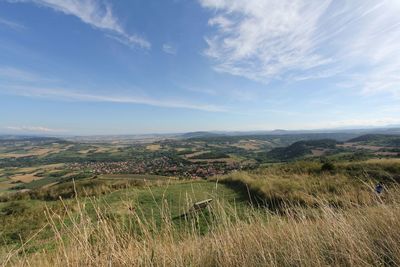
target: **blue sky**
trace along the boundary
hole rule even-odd
[[[129,134],[179,132],[203,130],[238,130],[307,129],[400,124],[400,0],[153,0],[0,0],[0,133],[71,134]]]

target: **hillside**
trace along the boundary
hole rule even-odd
[[[124,177],[105,177],[94,179],[80,180],[74,184],[70,183],[54,186],[50,188],[44,188],[0,198],[0,231],[2,238],[2,244],[0,248],[0,258],[5,258],[1,253],[1,248],[21,245],[20,240],[27,240],[36,232],[46,225],[48,219],[43,214],[47,207],[56,214],[61,214],[64,208],[70,210],[73,214],[78,215],[74,209],[77,199],[84,207],[84,212],[93,220],[98,220],[96,213],[99,211],[111,220],[116,220],[120,227],[124,224],[124,220],[131,221],[133,215],[139,216],[141,220],[148,221],[160,226],[163,222],[163,216],[168,215],[178,227],[182,223],[178,216],[183,214],[196,202],[211,198],[215,201],[225,202],[239,206],[243,209],[246,204],[239,193],[225,185],[220,185],[216,187],[215,183],[203,181],[187,181],[169,180],[157,177],[148,179],[144,177],[139,178],[128,176]],[[47,227],[31,242],[24,248],[31,251],[39,251],[44,248],[56,245],[54,240],[47,240],[52,230]],[[204,231],[207,227],[207,218],[203,218],[198,224]],[[65,223],[69,222],[70,218],[64,217]],[[63,199],[62,203],[59,199]]]
[[[366,134],[368,135],[363,135],[349,140],[348,142],[361,142],[375,145],[392,146],[399,147],[400,145],[400,136],[398,135],[394,135],[374,134]]]
[[[311,155],[313,149],[317,150],[334,149],[336,148],[336,144],[338,144],[337,140],[325,139],[320,140],[298,141],[286,147],[275,148],[266,154],[270,157],[270,158],[283,161],[287,160],[291,160],[309,155]]]

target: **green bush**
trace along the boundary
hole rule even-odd
[[[321,171],[324,172],[331,172],[335,171],[336,167],[332,162],[325,162],[321,167]]]

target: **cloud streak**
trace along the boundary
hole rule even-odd
[[[83,22],[93,27],[107,32],[107,35],[120,42],[131,47],[138,46],[147,49],[151,48],[151,44],[144,38],[135,34],[128,33],[120,23],[112,10],[111,6],[108,2],[104,2],[100,0],[23,0],[8,0],[13,3],[22,2],[31,2],[41,6],[47,7],[59,12],[77,17]]]
[[[50,133],[65,132],[65,130],[61,129],[56,129],[40,126],[8,126],[4,129],[21,132],[31,132],[46,133]]]
[[[358,119],[352,119],[336,121],[331,122],[326,124],[325,127],[329,128],[338,127],[353,127],[351,128],[358,127],[383,127],[385,126],[398,124],[400,123],[400,119],[391,117],[380,117],[380,118]]]
[[[13,21],[8,20],[0,17],[0,26],[3,25],[4,25],[14,30],[23,30],[27,28],[24,25],[17,23]]]
[[[140,104],[158,107],[188,109],[205,111],[210,112],[229,112],[225,107],[208,104],[194,103],[185,99],[159,99],[141,94],[132,95],[128,93],[120,94],[115,90],[105,90],[114,94],[106,93],[101,94],[81,90],[75,90],[72,88],[66,88],[59,85],[62,81],[45,77],[39,74],[31,72],[21,69],[9,66],[0,66],[0,93],[35,98],[45,98],[59,100],[75,101],[98,102],[102,102],[134,104]]]
[[[338,0],[247,0],[199,0],[201,6],[213,12],[208,25],[213,28],[213,33],[205,37],[208,47],[204,54],[214,61],[214,67],[216,71],[227,73],[266,83],[273,80],[296,81],[315,79],[324,79],[334,77],[344,80],[349,77],[361,77],[361,79],[349,80],[362,92],[399,92],[400,82],[397,74],[400,68],[400,15],[400,3],[396,0],[356,0],[352,1]]]
[[[175,48],[172,44],[166,43],[164,45],[163,43],[162,49],[165,53],[173,55],[176,55],[177,51],[176,46]]]
[[[122,95],[96,94],[70,90],[59,88],[48,88],[28,86],[8,86],[1,88],[0,86],[0,91],[9,94],[35,98],[44,98],[68,101],[100,102],[118,103],[125,104],[140,104],[165,108],[176,108],[197,110],[211,112],[227,112],[226,108],[213,105],[192,103],[183,100],[163,99],[158,99],[142,96]]]
[[[0,78],[7,79],[23,81],[30,81],[28,82],[36,81],[41,78],[36,75],[30,72],[29,72],[19,69],[7,66],[0,66]]]

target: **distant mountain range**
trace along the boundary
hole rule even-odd
[[[40,141],[44,140],[48,141],[52,140],[57,141],[61,139],[61,138],[52,137],[48,136],[42,136],[24,135],[0,135],[0,141],[12,141],[16,140],[21,141]]]
[[[389,127],[379,128],[362,128],[342,129],[338,128],[334,129],[328,129],[306,130],[287,130],[279,129],[268,131],[231,131],[207,131],[191,132],[178,135],[183,138],[200,138],[220,136],[237,136],[260,135],[283,135],[306,134],[342,133],[357,134],[361,135],[368,134],[392,134],[396,135],[400,134],[400,125],[398,126],[390,128]]]
[[[23,134],[25,135],[8,134],[0,135],[0,140],[13,140],[17,139],[20,140],[36,138],[44,138],[42,137],[64,139],[74,141],[100,142],[117,140],[130,141],[152,140],[175,139],[206,138],[230,136],[230,137],[241,136],[273,135],[285,135],[308,134],[347,134],[358,135],[375,134],[396,135],[400,135],[400,125],[390,125],[390,126],[378,128],[379,127],[371,128],[359,128],[345,129],[341,128],[331,129],[301,130],[289,130],[279,129],[268,131],[201,131],[182,133],[158,134],[125,135],[103,135],[81,136],[67,136],[33,135]]]

